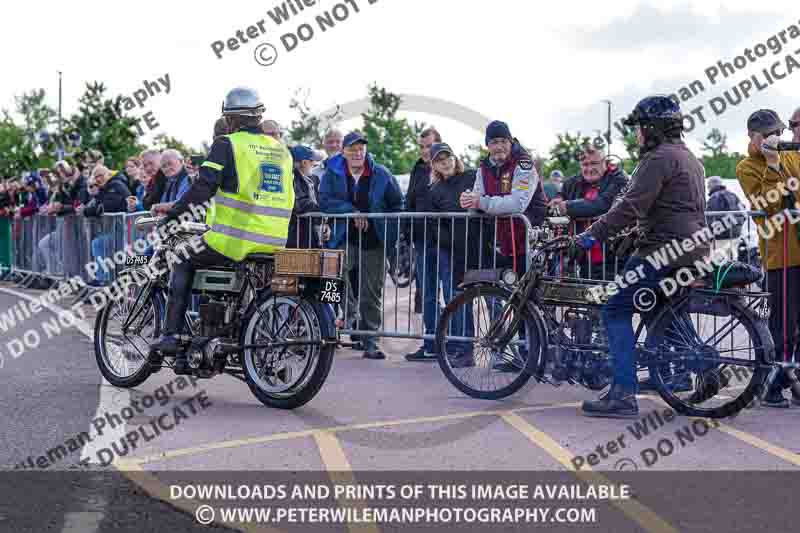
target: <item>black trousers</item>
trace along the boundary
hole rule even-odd
[[[164,335],[173,335],[181,333],[185,322],[184,318],[191,299],[191,291],[196,269],[226,266],[230,266],[234,264],[230,259],[205,245],[198,253],[186,246],[185,252],[177,255],[182,261],[174,267],[171,277],[165,320]]]
[[[800,267],[789,267],[786,272],[786,290],[784,291],[784,269],[767,270],[767,289],[771,293],[770,300],[771,312],[769,322],[769,328],[774,340],[776,351],[776,361],[783,362],[785,358],[784,345],[784,335],[786,331],[786,361],[798,360],[798,351],[800,338],[798,334],[798,326],[800,322]],[[786,295],[785,301],[786,309],[785,321],[786,327],[784,331],[784,292]]]

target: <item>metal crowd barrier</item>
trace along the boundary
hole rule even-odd
[[[433,340],[442,305],[454,296],[461,272],[474,268],[515,268],[521,273],[529,268],[531,237],[534,228],[523,214],[497,218],[473,213],[406,213],[337,215],[313,213],[300,216],[296,238],[297,247],[335,247],[344,249],[348,267],[347,291],[353,292],[337,307],[344,324],[343,333],[358,337],[386,337]],[[39,278],[60,281],[78,276],[88,284],[93,281],[84,265],[110,257],[136,240],[146,238],[137,232],[133,221],[148,212],[109,214],[99,217],[36,215],[21,219],[12,219],[12,273],[23,282]],[[714,246],[731,246],[731,258],[744,260],[755,266],[761,266],[755,219],[767,217],[766,213],[760,211],[706,212],[708,222],[730,215],[745,215],[741,236],[732,242],[715,242]],[[561,262],[557,269],[560,274],[591,280],[611,280],[624,268],[623,258],[612,257],[604,244],[600,260],[587,256],[584,262],[571,266]],[[404,237],[414,249],[411,258],[417,275],[408,286],[400,287],[386,275],[388,265],[392,265],[401,258],[399,241],[395,235]],[[498,225],[505,231],[521,228],[524,233],[524,250],[514,250],[516,259],[499,254]],[[355,219],[367,219],[374,228],[382,228],[375,249],[364,250],[366,234],[355,229]],[[415,288],[419,291],[422,307],[433,305],[433,322],[429,317],[427,326],[418,323],[420,314],[413,297]],[[98,268],[98,284],[111,283],[124,265],[108,269]],[[450,239],[450,250],[440,249],[437,243],[448,228],[457,228],[456,238]],[[571,235],[583,231],[592,220],[576,220],[570,230]],[[371,301],[372,317],[361,316],[366,301]],[[771,292],[769,277],[765,277],[760,287],[766,292]],[[771,240],[764,240],[766,254],[776,244]],[[321,235],[323,228],[329,228],[330,235]],[[464,264],[451,265],[453,257]],[[789,332],[788,337],[796,338],[797,332]],[[740,255],[740,241],[746,243]],[[372,291],[378,278],[377,291]],[[783,270],[790,268],[785,262]]]
[[[37,215],[20,219],[12,219],[12,259],[11,274],[27,286],[31,280],[44,279],[57,282],[78,277],[86,284],[106,285],[112,283],[124,265],[113,264],[115,252],[122,250],[136,237],[132,230],[135,219],[144,213],[114,213],[96,217],[69,215],[65,216]],[[86,265],[94,262],[99,266],[93,278]]]
[[[338,308],[339,318],[345,323],[342,332],[354,338],[380,337],[433,340],[442,308],[453,296],[460,281],[460,273],[473,268],[515,268],[520,274],[528,269],[531,260],[530,245],[533,228],[525,215],[494,217],[472,213],[438,213],[336,214],[312,213],[300,216],[295,238],[299,247],[327,247],[345,250],[347,296]],[[414,246],[413,261],[416,279],[406,287],[399,287],[385,273],[400,257],[399,239],[401,235]],[[498,224],[522,232],[520,249],[511,248],[516,257],[504,256],[499,253]],[[413,293],[415,285],[420,294],[421,306],[430,305],[435,310],[427,326],[417,323]],[[356,219],[367,219],[375,229],[375,248],[367,249],[369,236],[355,227]],[[438,248],[441,237],[450,228],[457,228],[448,249]],[[328,239],[320,239],[320,230],[326,227],[331,231]]]

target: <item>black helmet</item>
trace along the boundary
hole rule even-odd
[[[668,137],[680,137],[683,129],[683,115],[677,101],[667,95],[654,95],[642,99],[636,106],[631,114],[622,121],[624,125],[630,127],[640,126],[645,140],[645,145],[642,149],[642,153],[652,149],[663,142]]]

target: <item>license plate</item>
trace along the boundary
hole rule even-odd
[[[126,256],[126,266],[140,266],[148,264],[151,256]]]
[[[318,293],[319,302],[331,304],[338,304],[342,303],[342,281],[338,280],[321,280],[320,289]]]

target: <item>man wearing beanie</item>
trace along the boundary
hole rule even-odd
[[[508,125],[500,121],[494,121],[487,127],[485,140],[490,155],[480,162],[473,191],[461,194],[461,206],[466,209],[477,209],[491,215],[500,216],[518,214],[525,214],[533,226],[541,225],[546,215],[546,202],[541,181],[535,169],[532,156],[522,147],[517,139],[512,136]],[[497,242],[500,248],[500,255],[497,259],[497,268],[509,268],[513,266],[519,274],[525,272],[526,260],[526,228],[522,221],[516,219],[512,225],[510,217],[497,220]]]

